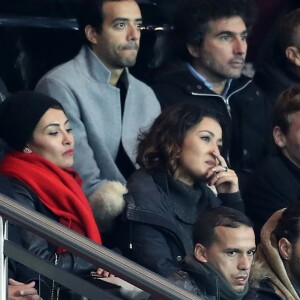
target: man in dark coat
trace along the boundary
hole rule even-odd
[[[262,91],[265,97],[269,103],[270,107],[274,107],[276,101],[279,95],[286,89],[292,86],[300,83],[300,40],[299,36],[300,32],[300,7],[282,17],[275,32],[274,41],[266,50],[263,60],[257,67],[257,70],[254,77],[254,82]]]
[[[259,234],[261,229],[264,224],[273,213],[278,210],[299,201],[300,197],[300,139],[299,135],[300,129],[300,86],[293,86],[281,94],[275,107],[274,114],[274,124],[273,135],[276,146],[276,153],[268,155],[261,163],[253,174],[249,179],[244,190],[243,198],[245,202],[246,214],[253,220],[257,241],[259,238]]]

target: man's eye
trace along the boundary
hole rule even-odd
[[[59,133],[57,132],[50,132],[49,135],[54,136],[55,136]]]
[[[227,255],[231,257],[235,255],[237,253],[234,251],[229,251],[228,250]]]
[[[119,23],[115,24],[115,28],[122,29],[125,27],[125,23],[121,22],[123,23]]]
[[[248,36],[246,35],[242,35],[241,38],[243,41],[246,41]]]
[[[248,250],[248,255],[251,256],[253,256],[255,254],[256,250],[250,250],[249,252]]]
[[[141,29],[143,25],[141,24],[143,23],[137,23],[136,26],[138,29]]]
[[[230,39],[230,37],[226,35],[222,36],[220,36],[220,39],[226,41]]]

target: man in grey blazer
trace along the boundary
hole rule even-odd
[[[160,105],[151,88],[131,75],[127,68],[135,64],[140,42],[140,29],[142,21],[140,9],[135,0],[83,0],[78,19],[79,28],[84,38],[85,42],[77,56],[73,59],[55,68],[49,72],[38,82],[36,90],[46,94],[56,99],[62,103],[69,118],[73,129],[75,140],[75,154],[74,167],[80,174],[83,179],[83,188],[89,199],[102,232],[108,230],[110,223],[122,210],[124,205],[123,194],[127,192],[124,186],[128,177],[135,168],[135,154],[138,136],[141,130],[145,130],[160,113]]]

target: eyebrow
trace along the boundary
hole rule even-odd
[[[43,130],[47,129],[49,127],[54,126],[58,127],[61,126],[57,123],[52,123],[48,124],[47,126],[45,126]],[[64,124],[65,126],[68,122],[69,124],[69,120],[66,120]]]
[[[227,31],[222,31],[216,34],[216,36],[224,35],[225,34],[233,36],[239,35],[243,35],[248,34],[248,30],[247,29],[245,30],[240,33],[241,32]]]
[[[236,252],[240,253],[242,251],[238,248],[226,248],[225,251],[228,252]]]
[[[131,19],[123,17],[119,17],[115,19],[114,19],[112,23],[114,23],[118,21],[124,21],[122,22],[126,21],[124,22],[128,21],[127,22],[131,20]],[[132,19],[137,22],[142,22],[142,17],[140,18]]]
[[[243,252],[241,249],[237,248],[228,248],[224,250],[227,252],[232,252],[230,251],[239,253]],[[246,251],[246,252],[251,251],[255,251],[256,249],[256,247],[253,247],[247,250]]]

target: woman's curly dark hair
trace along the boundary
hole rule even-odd
[[[139,137],[139,141],[137,157],[137,163],[147,170],[162,169],[167,170],[170,174],[174,173],[177,167],[177,163],[184,139],[189,130],[201,122],[204,117],[208,117],[217,121],[223,129],[221,116],[217,113],[204,109],[197,105],[187,104],[173,105],[169,107],[162,112],[154,122],[148,132],[141,133]]]

